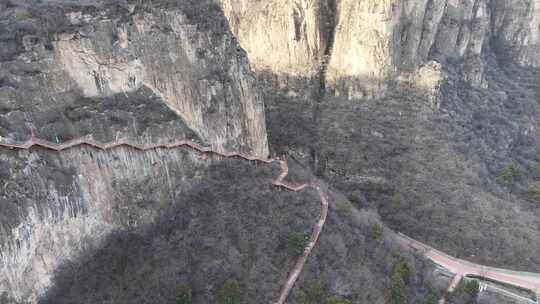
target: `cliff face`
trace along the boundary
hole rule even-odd
[[[238,0],[222,0],[221,5],[228,19],[232,31],[248,54],[250,62],[254,70],[261,72],[267,71],[272,73],[303,77],[312,77],[316,75],[323,55],[326,42],[326,38],[322,30],[325,25],[325,8],[319,0],[312,0],[260,1]]]
[[[227,26],[220,9],[209,4],[201,8],[211,19],[198,19],[190,2],[175,7],[165,3],[149,7],[128,5],[104,4],[103,8],[89,6],[77,7],[46,5],[41,7],[21,6],[2,11],[2,28],[3,42],[6,46],[1,57],[0,98],[4,106],[2,136],[7,139],[23,139],[29,136],[28,128],[35,127],[40,133],[53,120],[72,121],[56,126],[56,134],[40,134],[49,138],[58,136],[61,140],[92,134],[106,141],[116,137],[129,137],[137,132],[130,123],[120,122],[115,130],[107,130],[105,135],[82,128],[79,117],[69,117],[70,112],[77,111],[81,100],[93,99],[95,104],[119,95],[136,94],[143,88],[162,102],[164,112],[174,112],[201,141],[235,150],[241,149],[260,155],[267,155],[267,149],[263,102],[254,87],[253,77],[250,73],[246,56],[227,32]],[[164,140],[156,136],[149,141]],[[17,110],[26,113],[21,118]]]
[[[255,70],[267,70],[277,74],[289,74],[310,78],[322,69],[326,70],[326,87],[338,95],[354,98],[383,96],[390,82],[400,81],[431,60],[459,62],[462,67],[463,75],[474,87],[487,87],[484,72],[486,63],[481,57],[494,50],[525,66],[538,66],[540,3],[536,0],[491,1],[479,0],[455,1],[451,0],[357,1],[331,1],[327,0],[311,1],[271,1],[263,3],[250,1],[231,0],[221,1],[234,33],[248,53]],[[324,57],[326,48],[328,57]]]
[[[336,40],[329,69],[329,81],[339,94],[353,98],[381,96],[387,89],[389,83],[400,75],[412,72],[433,58],[440,60],[451,59],[474,63],[482,51],[484,41],[488,38],[490,19],[490,11],[484,1],[362,1],[342,1],[338,9],[338,28],[336,32]],[[477,84],[481,85],[481,75],[467,75],[467,77],[480,78]]]
[[[493,31],[497,34],[495,39],[502,50],[511,58],[513,58],[521,64],[527,66],[540,67],[540,61],[539,57],[540,49],[540,3],[538,0],[522,1],[499,1],[494,1],[495,9],[493,13]]]
[[[346,96],[376,96],[383,92],[388,82],[401,74],[412,71],[434,59],[440,62],[457,62],[462,66],[464,78],[476,87],[487,87],[484,72],[486,63],[481,57],[493,51],[506,54],[508,58],[526,66],[538,66],[538,50],[540,43],[538,39],[539,3],[531,0],[517,1],[487,1],[483,0],[457,1],[434,0],[430,1],[341,1],[338,10],[336,40],[331,63],[329,68],[330,82],[337,83]],[[353,84],[347,84],[347,78],[359,79],[358,88]]]
[[[113,1],[85,1],[74,3],[63,1],[24,1],[16,3],[0,1],[0,142],[5,143],[22,142],[34,137],[58,143],[82,137],[92,138],[103,143],[126,139],[134,143],[167,143],[180,140],[192,140],[202,145],[264,157],[268,155],[263,100],[258,92],[245,54],[228,30],[227,22],[219,8],[211,3],[202,1],[182,2],[161,1],[146,5]],[[38,149],[15,152],[2,149],[0,159],[1,192],[0,197],[0,294],[6,292],[15,299],[35,302],[50,287],[57,267],[96,249],[113,232],[131,230],[150,224],[174,203],[176,195],[197,183],[197,175],[212,162],[197,153],[184,150],[174,152],[154,151],[147,153],[128,148],[119,148],[105,153],[83,146],[58,154]]]
[[[2,152],[1,161],[5,191],[2,196],[1,271],[0,289],[15,298],[33,302],[49,288],[56,269],[61,265],[96,249],[112,232],[136,229],[152,223],[160,214],[169,208],[177,196],[197,183],[196,175],[208,165],[208,161],[195,154],[184,151],[156,151],[144,153],[128,148],[120,148],[106,153],[82,147],[64,151],[62,155],[39,149],[22,152]]]

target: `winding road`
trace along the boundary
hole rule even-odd
[[[258,156],[253,156],[237,152],[228,152],[220,147],[206,147],[191,141],[185,140],[169,143],[143,144],[135,143],[131,141],[123,139],[107,143],[101,143],[88,136],[64,142],[59,144],[36,138],[32,132],[32,137],[25,142],[19,143],[12,143],[0,142],[0,147],[11,149],[29,149],[33,147],[39,147],[56,151],[60,151],[80,146],[88,146],[102,150],[108,150],[120,147],[130,147],[134,149],[144,151],[158,149],[189,148],[202,154],[212,154],[227,158],[238,158],[251,161],[256,161],[268,164],[276,162],[279,162],[281,171],[278,177],[272,181],[272,185],[297,192],[308,188],[312,188],[316,190],[320,198],[321,208],[319,219],[313,227],[311,236],[304,250],[303,254],[299,256],[293,268],[288,274],[287,279],[280,292],[279,299],[275,304],[284,304],[300,274],[311,252],[315,246],[325,223],[329,207],[328,199],[320,184],[315,182],[309,183],[294,184],[285,180],[288,175],[289,169],[286,158],[265,158]]]
[[[498,282],[515,286],[532,291],[539,296],[540,292],[540,274],[536,273],[512,271],[507,269],[497,268],[476,264],[460,259],[448,255],[423,243],[413,239],[401,233],[397,233],[396,236],[398,241],[405,245],[409,246],[421,252],[424,256],[443,268],[455,274],[455,275],[448,289],[449,292],[452,292],[463,278],[469,276],[484,278]]]

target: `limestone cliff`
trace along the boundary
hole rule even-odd
[[[335,89],[336,95],[343,95],[349,98],[374,97],[380,96],[387,90],[389,82],[397,76],[414,70],[431,59],[428,55],[438,53],[453,58],[464,58],[465,53],[478,55],[482,47],[485,32],[488,26],[485,22],[485,6],[480,6],[473,13],[473,4],[468,1],[457,7],[442,1],[341,1],[338,11],[338,19],[335,43],[328,71],[330,87]],[[472,34],[472,29],[468,29],[461,33],[462,24],[473,18],[478,18],[478,25],[475,30],[481,32]],[[469,45],[471,35],[477,35],[476,46]]]
[[[353,98],[364,97],[377,97],[383,95],[389,84],[432,60],[460,62],[464,77],[477,87],[486,87],[483,56],[493,51],[506,54],[513,60],[527,66],[538,66],[540,43],[539,37],[540,3],[536,0],[489,1],[483,0],[471,0],[463,1],[445,0],[321,1],[298,0],[257,2],[234,0],[221,1],[232,28],[256,69],[268,70],[276,74],[290,74],[308,77],[315,75],[317,70],[326,69],[326,86],[336,94]],[[326,46],[330,48],[327,53],[329,60],[324,59]],[[335,27],[331,31],[328,26]]]
[[[287,74],[300,77],[312,77],[316,75],[326,44],[326,38],[322,30],[325,25],[325,7],[317,0],[258,1],[242,0],[222,0],[221,4],[230,24],[231,29],[249,55],[249,59],[254,70],[261,72],[267,71],[279,74]]]
[[[128,137],[140,131],[132,124],[122,121],[119,126],[100,133],[81,127],[82,121],[65,113],[77,110],[81,100],[107,100],[119,95],[136,94],[144,87],[164,105],[164,112],[173,111],[202,142],[235,150],[242,149],[260,155],[267,155],[267,148],[263,101],[256,91],[245,54],[227,31],[227,24],[219,8],[211,5],[199,4],[202,12],[208,12],[209,19],[198,19],[190,3],[170,7],[165,3],[149,7],[116,3],[99,6],[55,6],[54,2],[40,7],[23,5],[2,11],[2,34],[4,46],[0,58],[0,100],[3,106],[1,135],[5,139],[21,139],[29,137],[29,128],[36,128],[42,137],[64,140],[91,134],[105,141],[120,137]],[[168,140],[147,133],[150,141]],[[50,131],[44,130],[54,121],[57,125]],[[141,114],[142,108],[131,111]]]
[[[190,140],[209,146],[266,157],[268,152],[263,101],[258,91],[245,54],[229,31],[226,20],[218,7],[209,2],[197,1],[177,3],[169,1],[149,3],[114,1],[24,1],[18,2],[0,1],[0,142],[5,143],[27,141],[31,136],[58,143],[84,137],[104,143],[126,139],[134,143],[166,143],[181,140]],[[128,148],[103,153],[79,146],[60,155],[49,154],[39,149],[14,154],[5,148],[0,152],[0,294],[5,292],[14,299],[34,302],[50,288],[57,267],[96,249],[111,233],[133,229],[150,224],[173,202],[179,193],[193,186],[200,171],[208,167],[212,161],[197,153],[186,151],[141,153]]]

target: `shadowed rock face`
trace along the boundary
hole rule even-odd
[[[0,55],[0,100],[2,104],[0,135],[7,139],[27,138],[31,127],[42,128],[51,117],[42,114],[53,112],[59,116],[73,108],[80,99],[109,100],[115,96],[135,93],[144,88],[147,95],[152,92],[155,99],[160,99],[163,108],[157,112],[173,112],[199,138],[207,144],[251,152],[258,155],[267,155],[267,149],[263,102],[256,91],[245,55],[228,31],[227,23],[218,7],[209,2],[176,4],[164,1],[148,6],[129,4],[100,2],[101,6],[79,6],[52,2],[40,5],[24,5],[2,10],[1,33],[3,48]],[[67,124],[73,133],[110,139],[120,136],[134,137],[139,131],[129,127],[121,127],[104,133],[78,130],[80,123],[76,120]],[[165,140],[158,136],[147,140],[156,141]]]
[[[499,47],[508,57],[513,58],[521,64],[527,66],[540,67],[540,1],[536,0],[520,1],[504,1],[498,0],[494,2],[495,8],[493,29],[497,34],[495,39]]]
[[[184,151],[141,153],[130,148],[120,148],[108,153],[84,147],[80,147],[64,151],[62,155],[39,149],[16,152],[2,152],[3,182],[6,190],[2,195],[2,224],[1,265],[2,277],[0,288],[16,298],[33,301],[49,287],[56,267],[79,256],[84,252],[94,250],[106,236],[114,231],[128,229],[151,223],[158,214],[167,208],[176,195],[197,183],[194,176],[209,163],[197,155]]]

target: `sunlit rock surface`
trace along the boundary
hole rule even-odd
[[[232,29],[241,44],[246,50],[253,66],[258,70],[265,70],[277,74],[291,74],[303,77],[309,77],[316,74],[317,70],[325,69],[327,87],[337,95],[353,98],[374,98],[382,96],[391,82],[401,75],[412,72],[434,58],[440,61],[462,62],[464,76],[473,86],[485,88],[487,84],[484,71],[486,63],[481,57],[491,51],[501,52],[525,66],[538,66],[539,43],[540,3],[536,0],[489,1],[483,0],[456,1],[452,0],[391,0],[341,1],[325,0],[315,1],[299,0],[282,1],[278,0],[261,2],[234,0],[222,0],[221,2]],[[496,50],[487,45],[492,38],[496,41]],[[329,58],[325,60],[324,56],[326,47]]]

